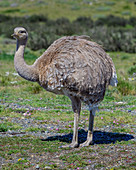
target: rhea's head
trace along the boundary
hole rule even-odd
[[[19,40],[26,40],[28,36],[28,34],[25,28],[21,27],[17,27],[14,29],[14,33],[12,35],[13,37]]]

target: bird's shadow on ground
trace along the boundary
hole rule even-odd
[[[93,138],[94,145],[95,144],[107,144],[114,143],[118,141],[127,141],[135,138],[132,135],[128,134],[117,133],[109,132],[98,131],[94,131]],[[72,141],[73,134],[72,133],[68,133],[70,134],[62,135],[52,136],[45,139],[40,139],[43,141],[51,141],[58,140],[62,142],[64,142],[71,143]],[[82,142],[86,141],[87,136],[87,132],[85,130],[81,129],[80,131],[79,129],[79,144],[84,143]]]

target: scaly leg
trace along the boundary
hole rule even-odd
[[[75,111],[74,116],[74,124],[73,135],[72,144],[71,142],[70,146],[76,148],[74,147],[78,147],[79,143],[78,145],[78,129],[79,117],[79,113],[76,113]]]
[[[94,113],[95,111],[90,110],[89,124],[88,132],[87,139],[85,142],[80,145],[81,147],[88,146],[91,144],[93,144],[93,131],[94,117]]]
[[[70,147],[74,148],[79,146],[78,139],[78,126],[80,113],[81,107],[81,102],[79,98],[75,97],[70,97],[70,98],[72,102],[72,108],[74,112],[74,123],[73,136],[72,143],[69,145],[61,146],[64,147]]]

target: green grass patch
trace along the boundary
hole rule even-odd
[[[71,153],[60,157],[60,160],[61,158],[64,162],[71,163],[72,160],[73,163],[68,165],[69,168],[73,168],[82,167],[82,168],[89,164],[88,162],[84,161],[85,156],[80,156],[82,155],[78,154],[75,152],[76,153]]]
[[[13,13],[20,12],[20,9],[10,9],[3,11],[3,13]]]
[[[121,133],[131,133],[131,129],[127,128],[118,128],[120,127],[113,129],[112,132]]]
[[[8,127],[7,124],[3,123],[1,124],[0,125],[0,132],[4,132],[8,131]]]
[[[131,75],[135,73],[136,73],[136,65],[133,66],[128,69],[128,73]]]
[[[10,122],[4,121],[4,122],[0,124],[0,132],[5,132],[9,130],[17,130],[22,129],[21,126],[20,126],[17,124],[12,123]]]
[[[35,14],[48,16],[50,19],[54,19],[63,17],[67,17],[71,20],[72,20],[80,16],[92,16],[97,14],[98,16],[107,15],[109,14],[123,16],[128,17],[126,16],[130,15],[130,10],[132,16],[135,16],[136,12],[135,11],[135,6],[134,1],[129,1],[131,2],[120,0],[122,1],[117,2],[116,0],[108,1],[100,1],[99,3],[94,1],[92,3],[89,1],[84,0],[86,1],[79,0],[75,1],[71,0],[67,1],[49,0],[51,1],[46,0],[39,2],[40,1],[35,2],[27,1],[23,0],[19,2],[17,0],[13,1],[6,0],[0,2],[0,12],[9,15],[9,14],[13,16],[20,16],[24,15],[24,16],[28,15],[29,16]]]
[[[0,132],[5,132],[9,130],[19,130],[27,132],[34,132],[49,131],[61,136],[61,133],[73,133],[73,123],[74,115],[72,111],[71,103],[68,97],[59,95],[55,95],[44,90],[38,84],[26,81],[20,77],[13,74],[15,72],[13,62],[13,55],[3,54],[0,62],[1,71],[0,74],[0,117],[2,117],[0,127]],[[67,169],[75,169],[79,168],[83,169],[93,163],[100,168],[100,166],[106,168],[104,163],[99,163],[99,155],[102,155],[105,148],[116,147],[121,147],[119,146],[127,147],[130,145],[134,146],[136,141],[132,140],[116,142],[115,144],[98,144],[83,148],[69,149],[59,148],[59,146],[66,144],[66,141],[61,142],[55,138],[51,141],[42,140],[40,138],[42,137],[36,137],[29,135],[25,135],[20,137],[0,137],[0,156],[8,162],[1,168],[20,169],[35,168],[37,164],[43,169],[47,166],[49,166],[53,169],[60,169],[62,164]],[[106,95],[100,106],[100,111],[96,113],[94,124],[94,130],[97,129],[101,130],[107,126],[111,129],[111,133],[115,132],[118,133],[130,133],[131,135],[136,134],[134,130],[135,126],[134,116],[131,112],[136,110],[135,103],[136,103],[135,92],[135,81],[128,81],[129,74],[127,69],[132,66],[132,62],[135,62],[135,54],[121,53],[110,53],[116,66],[119,79],[119,87],[111,87],[106,91]],[[89,112],[87,109],[83,109],[80,116],[80,121],[79,125],[80,129],[88,129],[88,124]],[[27,127],[22,129],[21,124],[12,122],[13,118],[17,118],[18,120],[29,119],[33,119],[35,126]],[[26,58],[26,62],[32,64],[35,60],[38,53],[38,55],[42,52],[33,52],[28,50],[28,58]],[[41,128],[40,124],[43,125],[52,125],[52,129]],[[31,155],[41,161],[34,162]],[[56,125],[60,125],[65,123],[64,127],[60,128]],[[15,85],[10,83],[16,81],[18,82]],[[9,163],[11,159],[15,163]],[[119,155],[121,148],[117,151]],[[120,160],[119,156],[116,160]],[[104,157],[100,159],[104,161]],[[106,164],[110,165],[110,161]]]
[[[129,82],[120,78],[119,77],[118,81],[119,79],[117,88],[122,95],[127,95],[132,94],[132,95],[136,93],[136,88]]]

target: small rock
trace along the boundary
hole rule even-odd
[[[40,168],[39,165],[36,165],[36,169],[39,169]]]
[[[12,132],[9,128],[8,133],[12,133]]]
[[[48,166],[45,166],[45,169],[47,170],[52,168]]]

